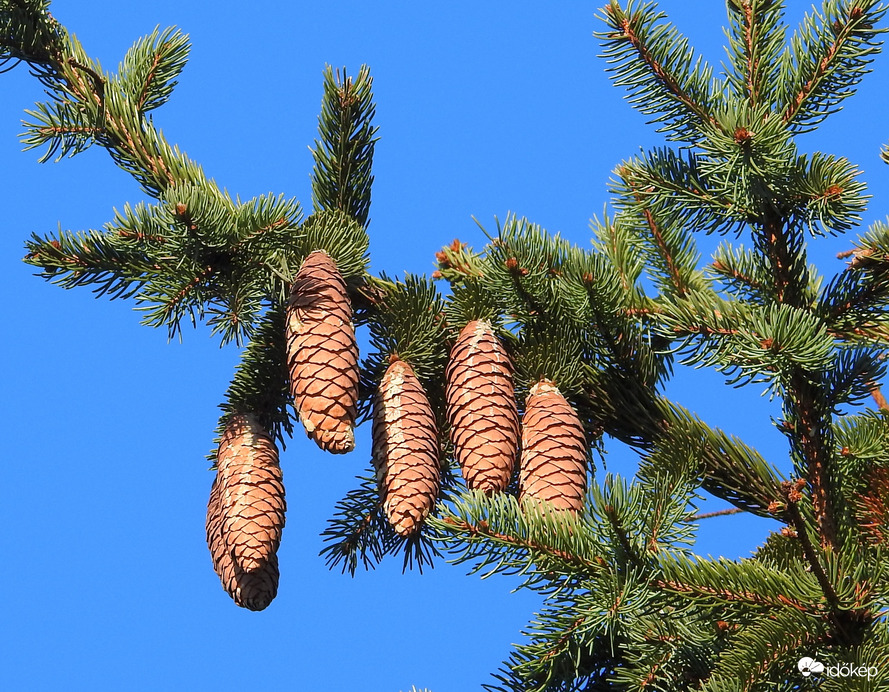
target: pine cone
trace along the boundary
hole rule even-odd
[[[446,374],[447,384],[446,397],[451,439],[454,445],[455,453],[468,487],[490,494],[504,491],[510,480],[518,450],[519,436],[519,421],[512,380],[513,366],[488,321],[472,321],[465,326],[452,349]]]
[[[584,431],[576,412],[554,384],[548,380],[543,380],[532,386],[527,399],[522,425],[522,448],[520,464],[520,499],[530,498],[549,502],[555,509],[581,511],[586,488],[586,451]]]
[[[217,474],[211,490],[206,523],[207,539],[215,569],[225,589],[239,606],[262,611],[276,596],[279,574],[276,554],[284,525],[286,505],[281,471],[278,462],[278,453],[273,441],[251,415],[237,415],[232,417],[221,439],[217,455]]]
[[[297,412],[309,436],[324,450],[334,453],[346,453],[354,448],[354,427],[357,409],[359,373],[358,368],[358,349],[346,285],[335,264],[326,252],[319,250],[307,255],[293,282],[287,308],[286,342],[291,392]]]
[[[409,365],[405,361],[395,360],[388,368],[381,382],[375,405],[372,433],[373,441],[373,457],[387,518],[400,536],[408,536],[417,531],[434,506],[440,483],[437,430],[433,411],[422,386]]]

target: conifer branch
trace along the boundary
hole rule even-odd
[[[693,563],[687,559],[661,560],[658,565],[659,569],[655,578],[651,580],[653,585],[668,592],[702,600],[722,607],[742,604],[758,610],[779,611],[790,609],[816,617],[822,617],[829,611],[823,604],[806,597],[805,586],[799,579],[806,573],[800,569],[797,574],[774,572],[751,561],[735,562],[721,558]]]
[[[817,616],[823,615],[823,611],[803,601],[782,594],[775,596],[767,596],[756,590],[739,590],[723,586],[694,584],[672,579],[657,579],[652,581],[653,585],[665,591],[690,597],[701,597],[722,604],[742,604],[758,608],[780,609],[789,607],[799,612]]]
[[[247,413],[253,415],[265,431],[285,449],[286,439],[292,435],[293,423],[289,408],[292,404],[288,386],[284,338],[284,311],[281,303],[271,305],[261,318],[249,343],[241,354],[240,362],[220,407],[222,411],[217,428],[212,450],[207,457],[214,465],[219,442],[232,416]]]
[[[779,661],[792,666],[799,659],[799,652],[807,651],[804,647],[813,647],[823,642],[826,634],[820,622],[808,615],[791,609],[786,609],[769,614],[769,619],[762,619],[729,636],[726,648],[721,653],[705,685],[701,689],[707,692],[715,692],[719,690],[755,690],[762,681],[770,678],[769,673],[778,667]],[[780,670],[778,676],[785,677],[785,670]]]
[[[872,396],[879,409],[884,410],[889,410],[889,403],[883,394],[879,386],[873,386],[870,390]]]
[[[734,284],[735,290],[742,289],[745,296],[754,297],[761,303],[766,293],[767,288],[753,272],[745,272],[737,265],[733,263],[729,264],[725,263],[725,257],[724,255],[714,260],[710,266],[713,271],[732,280]]]
[[[13,66],[19,61],[27,62],[39,80],[45,85],[50,86],[55,75],[54,66],[59,60],[61,52],[59,46],[67,37],[65,30],[49,13],[50,0],[4,0],[0,5],[0,68],[13,61]]]
[[[880,329],[880,322],[885,322],[885,309],[889,302],[889,265],[883,252],[876,247],[869,246],[859,251],[855,251],[855,258],[845,271],[837,275],[822,292],[816,309],[830,325],[834,329],[841,332],[857,330]],[[883,238],[873,238],[877,242],[881,242]]]
[[[158,107],[166,102],[176,85],[176,78],[185,66],[189,52],[188,38],[170,27],[159,35],[157,29],[150,35],[136,42],[128,52],[121,67],[121,82],[132,98],[138,112],[143,114]]]
[[[456,498],[454,504],[443,506],[438,514],[428,520],[437,537],[455,557],[454,563],[474,562],[472,573],[489,567],[491,572],[526,575],[528,586],[546,582],[555,591],[572,587],[588,577],[602,577],[613,570],[606,556],[607,547],[590,527],[586,519],[570,513],[555,511],[547,503],[527,500],[520,504],[512,495],[502,494],[489,497],[478,491],[469,491]]]
[[[823,399],[823,393],[811,383],[805,373],[798,371],[791,379],[788,385],[788,395],[784,402],[790,413],[790,419],[794,421],[792,431],[794,443],[798,445],[804,462],[811,493],[813,510],[818,524],[819,533],[823,547],[833,549],[837,547],[838,537],[833,505],[834,481],[830,460],[829,421],[825,419],[817,402]]]
[[[160,257],[140,243],[134,247],[111,236],[95,231],[84,233],[60,232],[57,238],[50,237],[42,238],[34,234],[26,244],[28,252],[23,261],[42,270],[40,276],[66,288],[84,285],[96,285],[95,291],[97,295],[110,294],[112,298],[132,296],[140,290],[154,273],[160,270]]]
[[[746,511],[737,507],[697,514],[686,520],[689,522],[693,522],[711,518],[741,513]]]
[[[863,621],[869,620],[873,617],[861,606],[867,597],[860,593],[861,589],[856,586],[857,602],[851,611],[842,601],[834,585],[828,576],[809,535],[808,526],[799,509],[798,504],[801,498],[799,490],[805,482],[785,482],[781,487],[786,499],[787,513],[791,520],[809,566],[819,584],[830,609],[830,617],[836,640],[850,645],[857,637],[855,630],[859,629]],[[827,550],[832,550],[832,545],[824,546]],[[823,528],[819,525],[819,532],[823,534]]]
[[[627,234],[624,230],[625,225],[620,217],[613,221],[606,216],[605,222],[598,227],[597,232],[599,251],[609,259],[614,271],[619,279],[623,295],[632,295],[641,269],[641,261],[635,256],[636,254]]]
[[[855,92],[855,88],[869,70],[868,65],[880,51],[879,35],[883,30],[874,27],[885,13],[885,8],[879,5],[878,0],[865,0],[849,4],[825,3],[825,16],[819,14],[807,15],[799,33],[794,36],[791,43],[794,51],[786,53],[785,64],[791,73],[781,119],[796,133],[811,131],[827,116],[839,109],[840,102]],[[797,59],[798,64],[791,67],[792,59]]]
[[[621,180],[620,184],[613,186],[613,191],[622,196],[617,200],[618,207],[628,207],[627,198],[635,201],[634,209],[653,208],[671,224],[681,223],[694,225],[704,232],[726,233],[735,232],[742,228],[755,214],[744,206],[744,200],[734,199],[726,194],[727,190],[719,190],[704,169],[713,167],[714,162],[706,157],[693,154],[681,154],[668,149],[657,149],[620,166],[615,170]]]
[[[801,498],[800,490],[805,486],[805,481],[794,483],[786,480],[782,485],[782,492],[786,500],[786,511],[791,520],[809,565],[819,584],[829,605],[833,610],[835,616],[840,607],[840,601],[835,589],[829,580],[818,558],[810,538],[807,525],[799,510],[798,504]]]
[[[330,569],[338,566],[353,577],[360,562],[367,569],[373,568],[388,553],[392,551],[397,537],[383,515],[377,480],[373,477],[363,477],[358,488],[349,492],[336,506],[334,515],[321,535],[325,545],[320,552]]]
[[[774,211],[768,211],[760,218],[760,226],[761,230],[756,239],[761,243],[765,254],[771,265],[775,289],[776,300],[780,303],[788,303],[792,305],[799,305],[799,285],[792,270],[793,258],[790,240],[784,228],[785,221]]]
[[[170,146],[144,115],[145,101],[139,107],[124,94],[117,92],[124,86],[117,81],[110,81],[88,57],[75,37],[66,33],[47,13],[48,3],[16,0],[13,10],[4,9],[0,19],[15,32],[25,27],[34,32],[29,40],[21,40],[14,32],[12,38],[0,35],[0,61],[5,57],[26,60],[37,69],[39,77],[48,88],[53,99],[58,103],[75,105],[91,118],[89,125],[78,124],[104,146],[117,164],[136,178],[145,191],[155,197],[170,187],[184,182],[204,185],[222,197],[221,192],[205,178],[201,169],[175,148]],[[175,45],[169,68],[171,75],[181,68],[187,48],[180,39],[167,33],[163,36]],[[70,134],[63,122],[51,122],[30,126],[37,137],[48,135],[66,136]],[[155,95],[156,105],[163,101],[172,86],[166,85]],[[158,50],[164,52],[165,45]]]
[[[746,51],[746,88],[750,105],[755,108],[759,99],[759,86],[756,78],[757,68],[760,63],[755,54],[757,25],[754,15],[753,3],[742,3],[744,18],[744,44]]]
[[[657,396],[637,381],[622,375],[612,380],[601,380],[584,392],[583,406],[596,420],[601,421],[607,433],[647,453],[660,448],[667,450],[674,448],[686,449],[691,444],[699,467],[696,471],[704,489],[738,507],[764,517],[775,518],[770,508],[781,501],[780,487],[781,475],[754,450],[718,429],[713,429],[677,404]]]
[[[652,238],[666,266],[668,275],[678,298],[682,298],[686,293],[687,289],[683,281],[675,261],[671,254],[670,249],[665,242],[659,226],[654,217],[650,209],[644,209],[642,213]],[[637,202],[639,198],[637,194]]]
[[[753,2],[740,2],[743,14],[744,44],[746,53],[745,58],[746,89],[749,103],[752,107],[756,106],[759,99],[758,86],[756,78],[757,68],[759,62],[755,53],[757,24],[754,17]]]
[[[886,425],[879,413],[835,420],[839,407],[873,396],[881,407],[884,347],[889,340],[889,227],[876,226],[855,251],[849,267],[824,290],[806,262],[805,233],[844,232],[861,219],[865,199],[855,166],[835,156],[798,154],[791,135],[813,128],[854,89],[878,49],[873,23],[884,13],[874,0],[825,3],[825,18],[809,18],[785,51],[780,0],[730,0],[729,72],[722,83],[650,2],[608,2],[602,41],[615,84],[628,88],[631,103],[675,140],[698,147],[698,152],[656,150],[617,169],[618,217],[598,223],[592,252],[513,215],[479,254],[456,241],[437,254],[439,276],[453,284],[447,299],[427,279],[408,274],[403,281],[367,275],[368,224],[376,132],[370,74],[363,66],[355,79],[327,68],[312,179],[314,214],[304,221],[296,201],[268,195],[243,203],[231,199],[155,129],[146,114],[167,100],[188,56],[187,38],[171,30],[136,41],[115,76],[104,72],[48,13],[42,0],[0,0],[0,62],[27,61],[53,99],[33,112],[25,144],[72,156],[97,142],[159,202],[125,209],[104,231],[32,238],[26,260],[65,287],[92,284],[97,291],[135,297],[150,324],[178,332],[183,316],[202,317],[223,340],[250,338],[221,408],[220,433],[234,416],[249,413],[280,443],[293,431],[282,308],[296,269],[314,249],[327,252],[341,274],[358,323],[370,326],[371,353],[361,368],[362,407],[366,414],[390,360],[410,362],[430,403],[428,451],[446,491],[453,487],[457,441],[435,436],[447,427],[443,381],[454,331],[469,319],[489,319],[508,345],[518,401],[539,377],[552,377],[569,393],[592,453],[603,430],[632,445],[643,456],[636,481],[593,484],[577,514],[554,512],[546,505],[472,491],[440,501],[419,531],[400,539],[383,513],[378,478],[367,477],[338,504],[323,536],[326,563],[352,573],[396,552],[422,569],[443,545],[477,572],[517,574],[548,599],[526,645],[517,647],[505,683],[511,690],[645,688],[722,690],[787,679],[777,668],[805,644],[843,645],[857,656],[888,639],[873,626],[885,594]],[[675,358],[715,367],[736,383],[766,382],[783,400],[792,461],[805,481],[789,482],[756,451],[658,394]],[[750,560],[705,559],[691,553],[696,521],[743,511],[785,523]],[[725,232],[753,228],[754,250],[718,250],[710,272],[724,278],[728,297],[715,294],[712,278],[701,271],[692,232]],[[699,489],[726,500],[735,508],[689,516]],[[650,299],[643,289],[646,264],[661,293]]]
[[[609,504],[602,506],[602,511],[607,519],[616,538],[623,552],[627,559],[639,572],[644,574],[650,571],[649,567],[631,543],[614,507]]]
[[[687,40],[679,35],[674,27],[655,24],[664,15],[654,14],[651,2],[625,11],[616,0],[612,0],[603,9],[603,18],[613,31],[598,34],[603,43],[605,58],[614,65],[610,70],[614,75],[614,85],[627,87],[631,93],[630,102],[644,114],[656,116],[654,122],[664,122],[660,131],[671,131],[671,138],[688,141],[699,140],[704,124],[720,132],[720,124],[708,109],[714,98],[709,87],[711,70],[700,58],[696,60]]]
[[[564,565],[570,570],[582,571],[589,574],[600,572],[605,566],[604,562],[589,562],[572,552],[559,549],[528,537],[524,537],[492,530],[487,521],[483,520],[474,523],[451,516],[445,516],[441,520],[448,530],[458,535],[462,534],[470,541],[482,538],[491,540],[524,551],[539,558],[545,556]]]
[[[731,24],[729,34],[731,64],[733,68],[727,75],[728,82],[733,85],[738,99],[744,99],[752,110],[770,101],[779,84],[777,77],[780,63],[780,54],[784,44],[781,17],[783,8],[780,3],[769,0],[730,0],[727,4]]]
[[[453,285],[479,278],[483,276],[483,271],[481,267],[481,256],[475,253],[458,239],[454,239],[450,245],[444,247],[435,254],[437,269],[432,275],[433,279],[443,278]]]
[[[324,92],[319,120],[319,137],[312,151],[315,163],[312,176],[314,210],[338,210],[352,217],[363,227],[367,227],[373,179],[372,164],[377,128],[372,125],[375,109],[370,71],[363,65],[354,79],[344,72],[334,71],[328,65],[324,75]]]
[[[149,326],[168,326],[170,339],[181,334],[181,319],[187,314],[191,316],[192,325],[196,324],[197,316],[204,316],[204,297],[201,289],[206,289],[210,279],[217,271],[213,265],[193,267],[188,278],[166,283],[162,286],[153,283],[147,291],[143,291],[137,297],[137,303],[148,303],[154,305],[142,305],[137,308],[147,312],[143,323]]]
[[[873,280],[866,280],[847,271],[835,277],[823,292],[818,307],[819,312],[835,331],[842,332],[848,329],[863,329],[871,317],[880,317],[877,307],[889,298],[889,283],[881,279]]]

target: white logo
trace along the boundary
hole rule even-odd
[[[828,666],[810,657],[803,657],[798,662],[797,667],[802,676],[806,677],[823,674],[828,677],[865,677],[869,680],[877,677],[879,672],[876,666],[855,666],[854,664],[846,663]]]
[[[808,677],[812,674],[821,674],[824,670],[824,664],[809,657],[802,657],[797,664],[798,669],[804,677]]]

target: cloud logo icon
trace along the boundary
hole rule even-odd
[[[821,674],[824,670],[824,664],[809,657],[804,657],[799,660],[797,665],[798,669],[804,677],[808,677],[812,674]]]

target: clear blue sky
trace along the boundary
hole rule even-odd
[[[0,690],[349,689],[388,692],[426,687],[436,692],[478,689],[506,656],[540,602],[534,594],[510,592],[518,582],[498,576],[482,581],[442,562],[425,574],[402,574],[398,558],[353,579],[325,569],[318,536],[337,501],[369,465],[369,428],[361,429],[357,451],[345,457],[325,456],[299,434],[282,455],[289,509],[280,555],[281,587],[273,606],[258,615],[234,607],[213,573],[204,538],[205,504],[212,478],[204,458],[212,440],[220,402],[238,359],[235,347],[219,349],[203,328],[185,331],[184,343],[167,343],[165,332],[143,328],[130,303],[96,300],[87,289],[66,291],[37,279],[21,260],[29,233],[99,228],[126,202],[143,198],[136,184],[99,147],[62,163],[39,165],[17,140],[22,112],[43,96],[39,85],[22,66],[0,77],[0,293],[4,298],[0,411],[6,426],[0,507],[5,562],[0,579],[5,602],[0,620]],[[622,160],[661,141],[609,83],[592,32],[600,27],[591,2],[522,2],[375,3],[331,0],[299,3],[159,0],[137,3],[56,1],[51,10],[111,70],[134,40],[157,26],[177,25],[192,36],[193,54],[170,103],[155,113],[155,122],[222,186],[244,198],[271,191],[297,197],[310,207],[310,144],[315,136],[323,66],[371,66],[376,82],[378,142],[370,233],[373,270],[432,272],[434,251],[455,237],[479,246],[483,239],[471,216],[488,226],[511,210],[587,246],[589,217],[602,214],[610,171]],[[866,221],[883,218],[889,205],[889,169],[877,157],[889,134],[886,106],[889,66],[882,57],[856,97],[818,133],[799,140],[802,149],[844,154],[860,165],[874,199]],[[713,375],[682,372],[668,392],[709,422],[741,436],[785,470],[786,447],[768,419],[778,411],[753,390],[729,390]],[[716,66],[722,59],[724,5],[716,1],[664,0],[660,5]],[[771,527],[768,521],[729,517],[705,522],[699,552],[732,557],[747,555]],[[828,273],[843,267],[832,255],[851,244],[843,238],[819,240],[813,256]],[[632,471],[632,455],[612,443],[609,471]],[[810,3],[788,2],[788,20],[793,24]]]

